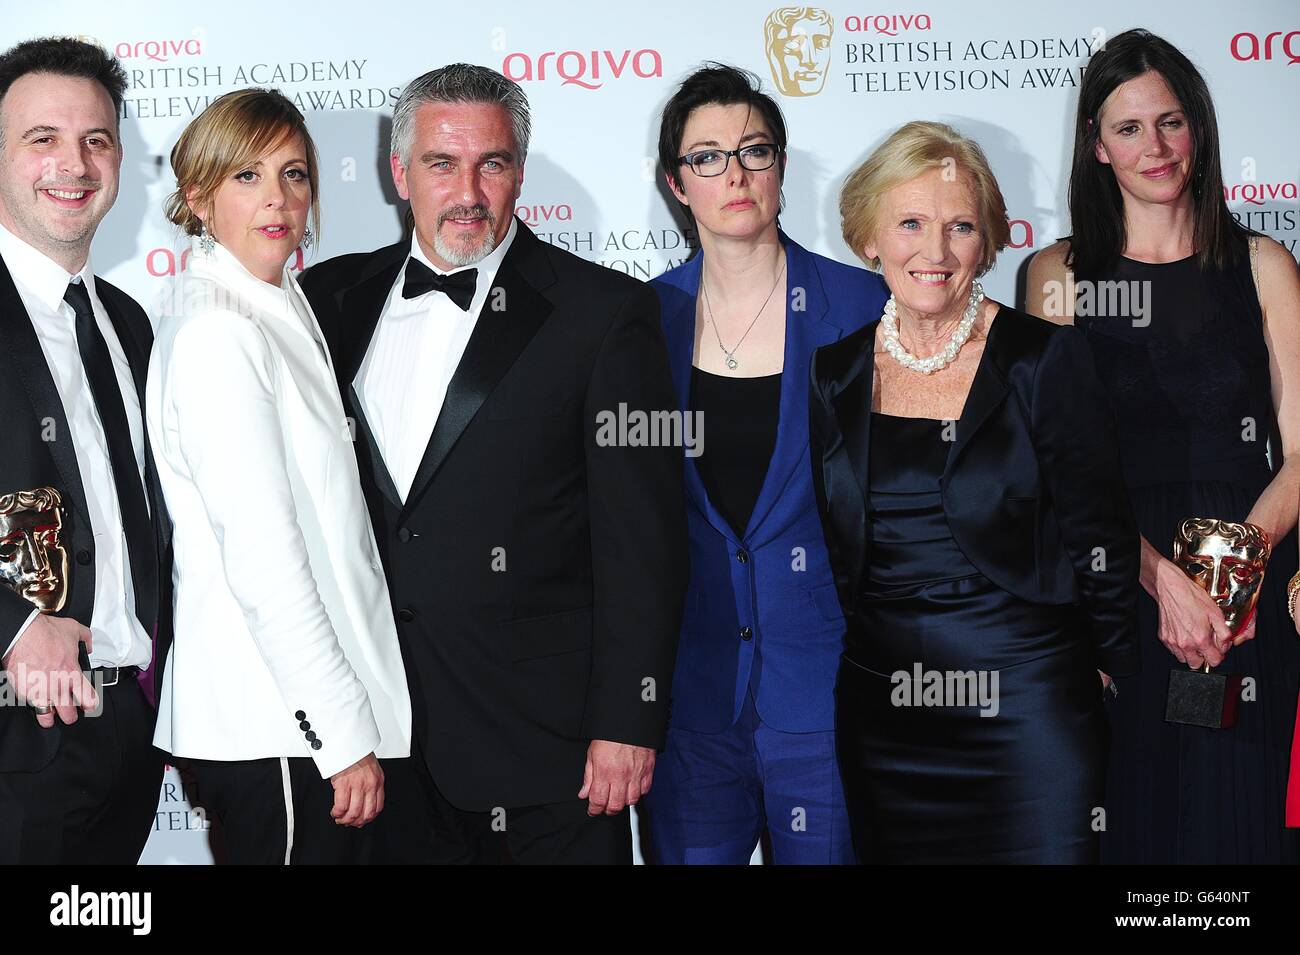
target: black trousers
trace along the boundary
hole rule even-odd
[[[587,816],[587,800],[574,799],[562,803],[481,811],[461,810],[450,803],[437,787],[422,756],[418,754],[406,759],[384,760],[385,784],[385,808],[375,822],[375,862],[394,864],[560,864],[615,865],[632,863],[632,846],[629,813],[625,810],[615,815]]]
[[[0,864],[97,864],[136,865],[155,821],[164,764],[163,754],[151,745],[156,716],[133,675],[116,684],[100,688],[101,713],[91,716],[83,715],[72,725],[59,724],[47,731],[61,733],[57,755],[41,771],[0,773]]]
[[[187,799],[202,809],[212,823],[211,846],[217,863],[244,865],[326,864],[365,864],[372,861],[371,836],[374,823],[360,829],[338,824],[330,814],[335,801],[331,781],[321,777],[314,761],[308,757],[269,758],[224,761],[188,758],[181,761]]]

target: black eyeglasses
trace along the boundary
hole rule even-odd
[[[687,154],[678,159],[679,164],[687,164],[698,177],[712,177],[722,174],[726,169],[732,156],[736,156],[742,168],[752,171],[763,171],[773,166],[781,150],[779,146],[769,143],[762,143],[749,145],[733,150],[707,149]]]

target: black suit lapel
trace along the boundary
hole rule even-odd
[[[512,246],[503,259],[460,362],[451,380],[438,418],[407,497],[404,514],[415,506],[465,429],[552,310],[552,306],[525,277],[526,272],[535,275],[542,263],[534,246],[540,242],[521,223]]]
[[[334,357],[341,393],[346,395],[358,372],[368,350],[388,297],[405,260],[407,245],[386,247],[375,254],[374,262],[358,283],[345,291],[340,300],[339,346]]]
[[[864,491],[869,485],[870,414],[872,405],[874,384],[874,343],[877,325],[873,327],[857,359],[841,378],[841,389],[831,400],[848,459],[857,479],[857,486]],[[865,511],[866,501],[864,496],[862,503]]]
[[[137,338],[131,325],[126,319],[123,304],[119,300],[120,291],[95,277],[96,293],[104,307],[127,359],[143,420],[146,394],[146,382],[151,343]],[[159,531],[160,554],[170,539],[170,527],[160,485],[156,476],[146,423],[143,428],[146,489],[152,514]]]
[[[870,460],[871,409],[874,384],[874,342],[878,322],[867,330],[856,353],[841,370],[830,375],[822,385],[829,397],[835,425],[825,437],[828,442],[822,452],[830,457],[821,466],[822,492],[829,532],[843,547],[842,557],[848,591],[841,594],[843,599],[852,600],[863,580],[870,546],[868,515]],[[835,453],[837,439],[843,450],[842,457]]]
[[[170,524],[164,498],[156,475],[144,411],[146,378],[151,342],[138,339],[126,316],[125,295],[112,286],[96,277],[96,293],[108,317],[128,363],[141,415],[144,469],[144,492],[148,501],[155,548],[152,562],[153,576],[148,575],[149,564],[143,563],[145,555],[135,552],[128,552],[136,598],[136,613],[146,631],[153,637],[159,610],[159,579],[163,571],[162,556],[165,552],[170,538]],[[147,319],[141,312],[140,319],[147,323]]]
[[[144,403],[146,374],[148,365],[150,344],[137,339],[132,328],[126,320],[122,306],[118,299],[118,292],[114,287],[96,277],[95,282],[96,293],[104,307],[120,343],[129,365],[137,394],[137,399],[142,408]]]
[[[402,507],[402,501],[373,433],[363,412],[361,403],[354,384],[344,384],[343,398],[347,412],[355,425],[354,441],[358,449],[358,456],[362,468],[370,471],[376,487],[391,504],[399,511]]]
[[[355,427],[355,440],[361,467],[368,470],[375,485],[394,507],[400,509],[403,504],[364,413],[354,382],[368,350],[390,292],[405,261],[407,245],[403,243],[377,251],[373,262],[360,282],[343,293],[340,301],[338,345],[334,358],[340,393],[347,413]]]
[[[955,441],[949,455],[945,471],[945,478],[950,475],[964,449],[997,407],[1004,401],[1010,388],[1009,382],[1001,370],[1006,365],[1000,345],[999,324],[995,317],[960,418],[957,422]]]
[[[31,321],[6,265],[0,259],[0,347],[6,350],[29,399],[38,427],[43,431],[48,428],[54,439],[44,441],[63,479],[59,489],[89,531],[91,524],[70,431],[63,405]],[[12,491],[19,488],[1,488],[0,493]]]

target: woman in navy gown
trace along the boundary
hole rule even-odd
[[[815,352],[810,409],[814,481],[848,630],[837,686],[837,741],[855,846],[863,862],[1095,862],[1108,739],[1102,696],[1110,675],[1135,669],[1138,538],[1123,487],[1111,417],[1081,336],[984,298],[978,281],[1009,237],[1004,201],[981,149],[947,125],[912,122],[894,133],[846,182],[840,201],[845,240],[871,267],[881,270],[892,293],[881,320]]]
[[[1080,94],[1070,196],[1073,235],[1036,255],[1028,280],[1028,309],[1082,330],[1117,417],[1122,465],[1141,533],[1140,674],[1117,681],[1118,695],[1108,708],[1114,736],[1101,859],[1118,863],[1295,863],[1300,832],[1288,830],[1283,816],[1300,668],[1300,645],[1285,610],[1287,582],[1296,569],[1297,498],[1300,488],[1300,273],[1285,247],[1238,226],[1224,203],[1215,112],[1204,80],[1182,52],[1144,30],[1114,36],[1091,60]],[[1240,634],[1230,634],[1218,606],[1170,560],[1175,529],[1188,516],[1250,522],[1264,530],[1273,546],[1254,621]],[[1240,674],[1247,683],[1234,727],[1219,730],[1164,721],[1170,669],[1208,663],[1219,672]],[[1300,752],[1292,765],[1292,787],[1300,793]],[[1124,300],[1091,293],[1105,288],[1126,290]]]

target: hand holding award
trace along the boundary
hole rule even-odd
[[[1195,583],[1204,588],[1222,611],[1231,637],[1236,638],[1253,619],[1271,548],[1267,534],[1255,525],[1208,518],[1188,518],[1180,524],[1174,540],[1173,563]],[[1211,673],[1208,661],[1203,671],[1171,670],[1165,717],[1166,721],[1226,729],[1234,724],[1241,687],[1241,675]],[[1221,649],[1226,653],[1233,644],[1229,640]]]
[[[62,498],[51,486],[0,494],[0,583],[33,604],[42,614],[25,628],[4,660],[4,674],[21,702],[29,703],[36,711],[38,724],[48,729],[54,725],[56,714],[66,725],[77,721],[79,708],[89,715],[99,711],[99,697],[83,671],[78,651],[81,644],[90,650],[91,631],[74,619],[56,616],[66,605],[69,593],[69,557],[60,537],[63,526]]]

